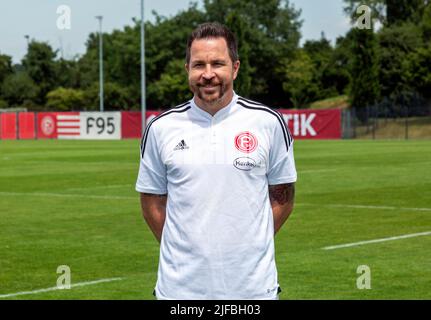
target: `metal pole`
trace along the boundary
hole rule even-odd
[[[99,92],[100,108],[100,112],[104,112],[104,98],[103,77],[103,41],[102,28],[102,24],[103,16],[96,16],[96,17],[99,21],[99,30],[100,28],[99,35]]]
[[[144,133],[146,125],[146,84],[145,73],[146,75],[145,68],[145,41],[144,18],[144,0],[141,0],[141,105],[142,125],[141,132]]]

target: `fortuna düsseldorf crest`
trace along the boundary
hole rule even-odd
[[[235,147],[240,151],[246,153],[250,153],[254,151],[257,147],[258,145],[258,141],[256,137],[251,133],[247,131],[246,132],[242,132],[238,134],[235,138]]]
[[[42,118],[41,125],[41,130],[44,135],[49,136],[53,134],[55,130],[55,121],[53,117],[51,116],[45,116]]]

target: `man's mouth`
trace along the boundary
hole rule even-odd
[[[209,84],[207,85],[200,85],[201,87],[206,88],[214,88],[218,86],[218,84]]]

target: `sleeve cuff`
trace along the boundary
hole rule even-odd
[[[159,195],[163,195],[167,194],[167,190],[165,189],[149,188],[151,187],[144,187],[136,185],[135,189],[137,192],[144,193],[155,194]]]

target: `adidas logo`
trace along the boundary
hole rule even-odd
[[[174,151],[178,150],[182,150],[189,149],[189,148],[186,144],[184,140],[181,140],[174,149]]]

